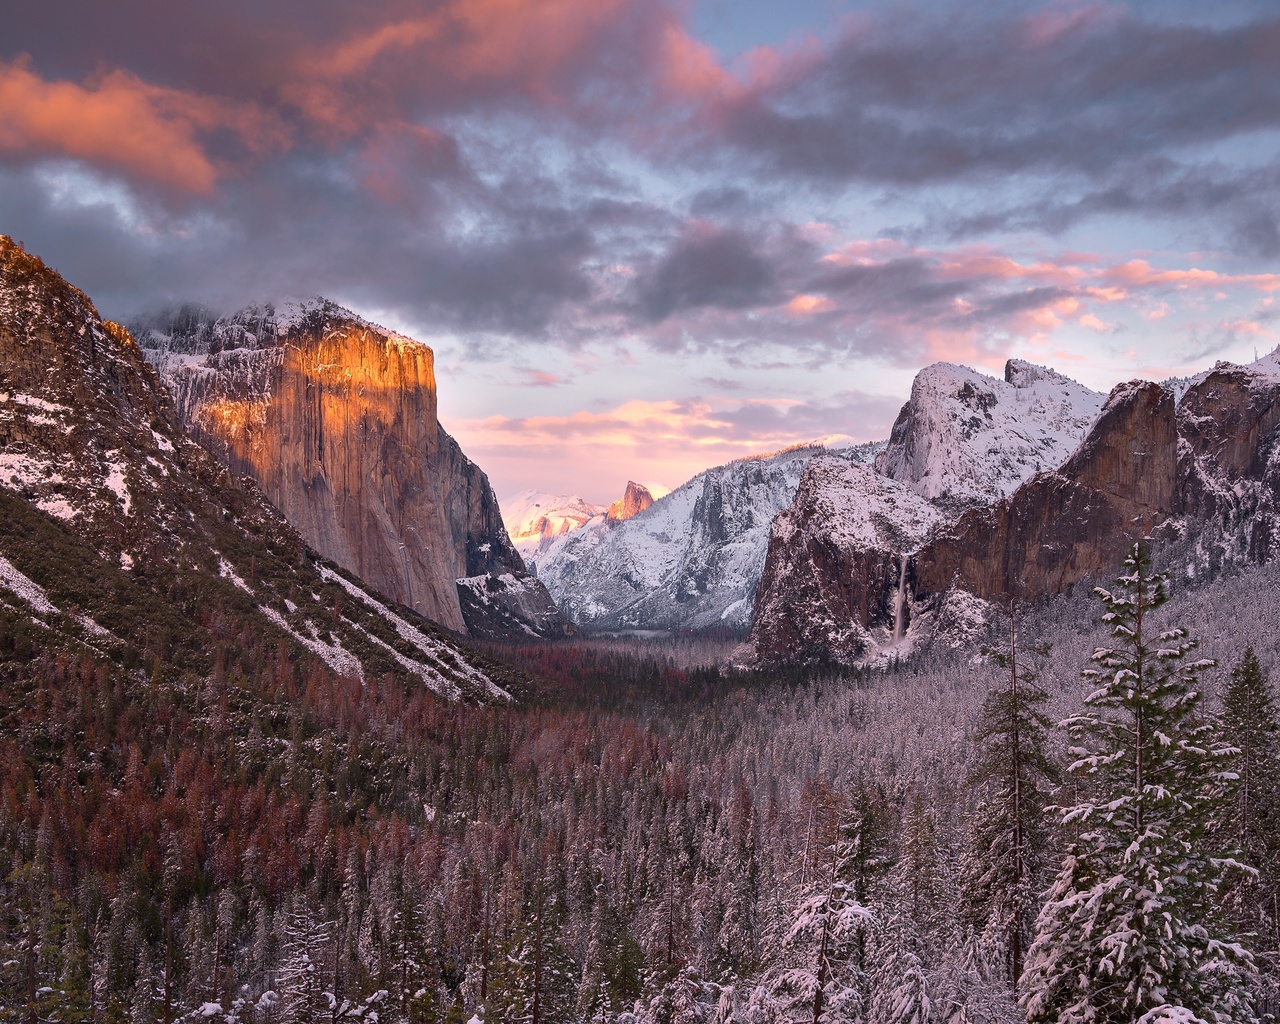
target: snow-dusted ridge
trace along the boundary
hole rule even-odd
[[[1036,473],[1060,466],[1078,446],[1101,409],[1106,397],[1048,368],[1009,359],[1003,381],[955,364],[939,362],[920,370],[913,382],[911,396],[896,421],[886,451],[876,460],[876,471],[909,486],[922,496],[955,507],[986,503],[1007,496]]]
[[[505,700],[511,700],[511,694],[495,683],[483,672],[466,662],[443,644],[428,636],[362,588],[326,566],[317,564],[317,571],[327,581],[338,585],[373,610],[391,626],[399,637],[417,650],[426,662],[401,656],[395,657],[398,663],[424,680],[433,690],[450,699],[456,699],[461,694],[457,683],[444,675],[437,666],[448,666],[452,673],[459,676],[490,697]],[[380,646],[395,653],[393,648],[371,636]]]
[[[537,561],[538,575],[564,612],[578,625],[603,629],[682,629],[727,628],[743,630],[749,625],[773,517],[791,503],[806,463],[828,449],[811,443],[764,456],[743,458],[702,472],[627,521],[610,523],[601,519],[560,538],[542,552]],[[866,462],[880,450],[880,443],[851,447],[843,437],[833,457]]]
[[[608,510],[606,505],[593,504],[576,495],[555,495],[530,489],[500,501],[504,524],[513,543],[526,561],[536,559],[539,553],[560,537],[581,528]]]

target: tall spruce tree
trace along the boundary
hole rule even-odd
[[[1229,935],[1218,904],[1224,878],[1237,862],[1211,853],[1205,841],[1226,750],[1201,716],[1197,674],[1212,663],[1190,658],[1196,644],[1182,628],[1160,630],[1150,617],[1168,598],[1167,577],[1153,571],[1145,548],[1135,545],[1113,590],[1098,589],[1116,645],[1095,650],[1085,676],[1094,686],[1082,713],[1067,721],[1075,761],[1070,768],[1088,785],[1078,805],[1064,809],[1064,823],[1078,823],[1082,831],[1070,850],[1037,921],[1037,936],[1029,954],[1022,998],[1029,1022],[1068,1024],[1110,1021],[1203,1021],[1221,1024],[1252,1019],[1252,955]]]
[[[860,936],[873,917],[855,896],[855,873],[860,850],[856,819],[844,812],[834,822],[816,857],[816,870],[799,886],[788,928],[782,936],[774,955],[771,987],[783,1020],[821,1024],[854,1019],[860,1015],[867,986],[863,969]]]
[[[966,855],[962,868],[961,898],[969,923],[1003,949],[1009,981],[1015,988],[1022,973],[1025,951],[1033,934],[1047,835],[1045,807],[1050,790],[1059,779],[1058,767],[1047,754],[1047,736],[1050,720],[1043,710],[1048,696],[1039,685],[1036,664],[1049,656],[1049,645],[1031,644],[1019,650],[1015,605],[1011,604],[1008,648],[993,653],[996,661],[1005,671],[1003,684],[992,689],[985,701],[977,737],[981,752],[969,781],[983,793],[970,825]]]
[[[1277,960],[1280,956],[1280,831],[1275,820],[1280,807],[1280,730],[1267,679],[1252,647],[1242,654],[1223,693],[1220,723],[1223,740],[1235,750],[1226,761],[1234,777],[1226,788],[1214,835],[1221,844],[1237,847],[1257,875],[1238,875],[1225,894],[1224,903],[1240,929],[1255,933],[1256,950],[1269,964],[1268,987],[1275,996]]]

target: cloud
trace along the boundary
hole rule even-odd
[[[518,417],[495,416],[479,419],[450,421],[446,426],[474,458],[479,458],[505,491],[530,486],[581,489],[583,480],[596,481],[596,491],[582,496],[600,501],[617,496],[628,478],[642,476],[675,486],[708,466],[777,450],[832,433],[845,433],[868,440],[886,436],[901,403],[897,398],[847,390],[823,399],[749,399],[721,396],[652,401],[632,400],[602,411],[580,410],[565,415]]]
[[[1177,25],[1142,19],[1117,8],[1096,7],[1064,17],[1057,9],[1037,13],[920,17],[920,12],[886,13],[861,20],[800,75],[783,74],[717,112],[729,144],[758,161],[761,170],[830,182],[868,181],[900,186],[989,174],[1072,171],[1093,177],[1136,156],[1273,128],[1280,122],[1280,19],[1264,18],[1227,27]]]
[[[680,311],[712,307],[733,310],[773,304],[779,298],[775,270],[770,261],[759,252],[757,244],[743,232],[694,221],[654,265],[645,270],[635,284],[636,301],[642,316],[651,322],[657,323]]]
[[[78,84],[67,81],[46,81],[31,70],[30,61],[0,62],[0,155],[12,158],[69,157],[163,185],[198,193],[210,192],[220,172],[200,138],[219,130],[234,134],[250,152],[261,153],[281,145],[286,137],[280,123],[255,109],[148,84],[125,71],[115,71]]]

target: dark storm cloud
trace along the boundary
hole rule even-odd
[[[974,281],[944,279],[940,277],[935,266],[923,258],[910,257],[889,260],[878,264],[858,265],[824,269],[805,282],[805,292],[814,291],[840,298],[844,309],[865,314],[904,314],[928,317],[940,306],[947,305],[973,288]]]
[[[1230,28],[1175,26],[1140,20],[1108,7],[1054,10],[1023,17],[928,19],[892,14],[856,29],[813,66],[723,109],[726,138],[771,170],[833,183],[861,180],[895,185],[948,182],[978,174],[1071,171],[1094,177],[1137,155],[1221,140],[1280,124],[1280,20],[1269,18]]]
[[[726,310],[739,310],[777,303],[781,296],[776,266],[759,251],[759,245],[744,232],[695,223],[653,266],[645,269],[636,283],[635,292],[641,316],[655,324],[681,311],[711,307]]]

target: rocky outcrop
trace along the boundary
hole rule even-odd
[[[456,580],[493,572],[525,573],[525,566],[504,531],[500,512],[487,478],[437,422],[433,353],[429,347],[370,324],[331,302],[317,300],[298,304],[252,307],[220,320],[190,307],[142,321],[137,330],[146,354],[169,384],[188,430],[236,474],[252,478],[310,546],[401,603],[455,631],[467,631]]]
[[[654,501],[654,496],[648,488],[633,481],[628,481],[622,498],[611,503],[606,511],[606,517],[609,522],[622,522],[633,518],[651,506]]]
[[[906,554],[920,544],[940,519],[939,509],[907,487],[875,472],[869,467],[822,455],[808,463],[792,504],[773,520],[764,567],[756,595],[751,639],[758,656],[768,661],[847,662],[862,658],[874,645],[891,646],[905,637],[911,611],[905,597],[914,587]]]
[[[1156,383],[1136,382],[1116,387],[1080,448],[1057,470],[1037,475],[1010,497],[986,508],[970,510],[924,545],[911,559],[915,600],[958,587],[982,599],[1026,598],[1062,593],[1086,576],[1100,576],[1113,570],[1134,540],[1149,536],[1156,527],[1180,509],[1176,485],[1178,444],[1173,394]]]
[[[1102,406],[1103,396],[1048,368],[1017,360],[1007,361],[1003,381],[951,363],[936,363],[920,371],[913,382],[911,395],[894,424],[888,444],[875,463],[878,472],[909,487],[942,507],[956,511],[1007,496],[1037,472],[1057,467],[1071,454]]]
[[[1222,363],[1193,383],[1178,405],[1178,428],[1181,439],[1179,493],[1186,518],[1201,525],[1200,546],[1221,559],[1267,562],[1277,554],[1277,508],[1280,504],[1280,358],[1274,353],[1246,367]]]
[[[557,639],[574,635],[577,631],[563,617],[545,587],[536,577],[508,572],[493,572],[457,580],[463,615],[472,634],[492,639],[514,642],[536,639]]]

